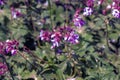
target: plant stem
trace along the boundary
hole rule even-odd
[[[21,56],[31,65],[35,67],[35,68],[39,70],[37,66],[33,65],[24,55],[19,52],[18,52],[20,55]]]
[[[108,30],[108,26],[109,22],[107,18],[106,20],[104,20],[106,28],[106,42],[109,49],[109,41],[108,43],[109,39]]]
[[[66,21],[66,25],[68,25],[68,15],[67,17],[68,13],[67,8],[65,14],[66,18],[65,16]],[[68,2],[69,1],[65,0],[65,5],[68,3]]]
[[[51,27],[52,29],[53,25],[52,14],[52,12],[51,7],[52,9],[50,0],[48,0],[49,7],[50,11],[50,15]]]

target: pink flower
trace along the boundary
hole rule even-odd
[[[59,46],[59,44],[62,39],[62,34],[61,33],[56,31],[57,32],[54,32],[51,36],[51,40],[52,44],[51,49],[52,49]]]
[[[78,17],[80,14],[81,9],[77,9],[74,15],[74,18]]]
[[[40,33],[39,37],[40,37],[41,40],[46,41],[50,41],[51,32],[50,34],[50,32],[46,30],[45,32],[45,30],[41,30]]]
[[[0,42],[0,54],[6,54],[7,53],[8,54],[9,53],[13,55],[15,55],[17,52],[17,48],[19,44],[18,41],[14,40],[6,40],[6,42]]]
[[[5,44],[5,47],[6,53],[12,53],[10,54],[15,55],[17,52],[17,48],[19,44],[18,41],[14,40],[7,40]]]

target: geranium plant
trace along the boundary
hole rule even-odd
[[[0,0],[0,79],[5,80],[119,80],[120,78],[120,47],[120,1],[118,0]]]

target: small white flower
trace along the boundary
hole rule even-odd
[[[111,9],[112,7],[113,6],[109,5],[108,4],[107,9]]]
[[[120,13],[118,9],[113,9],[112,14],[114,17],[119,18],[120,17]]]
[[[84,10],[83,15],[87,16],[92,15],[93,10],[91,9],[93,8],[88,7],[84,8]]]
[[[14,54],[12,55],[16,54],[17,51],[14,49],[12,49],[11,52],[11,54]]]

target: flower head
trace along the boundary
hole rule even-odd
[[[94,10],[90,7],[85,7],[84,10],[83,15],[87,16],[92,15],[93,11]]]
[[[74,25],[75,26],[79,28],[83,26],[84,24],[85,26],[85,22],[81,17],[77,17],[73,19]]]
[[[14,40],[7,40],[5,45],[5,49],[6,53],[11,53],[13,55],[17,53],[17,48],[19,44],[18,41]]]
[[[61,40],[62,36],[60,32],[54,32],[51,36],[51,40],[52,44],[51,48],[53,48],[58,47]]]
[[[46,41],[50,41],[51,32],[50,32],[46,30],[42,30],[41,29],[40,34],[39,36],[41,40]]]
[[[116,9],[113,9],[112,11],[112,15],[117,18],[120,18],[120,11]]]
[[[9,54],[15,55],[17,52],[17,48],[19,44],[19,42],[15,40],[6,40],[6,42],[0,42],[0,53],[2,54],[6,54],[11,53]]]
[[[78,41],[79,37],[78,33],[77,35],[74,31],[70,33],[65,35],[64,40],[71,43],[71,44],[75,44],[79,43],[79,39]]]

